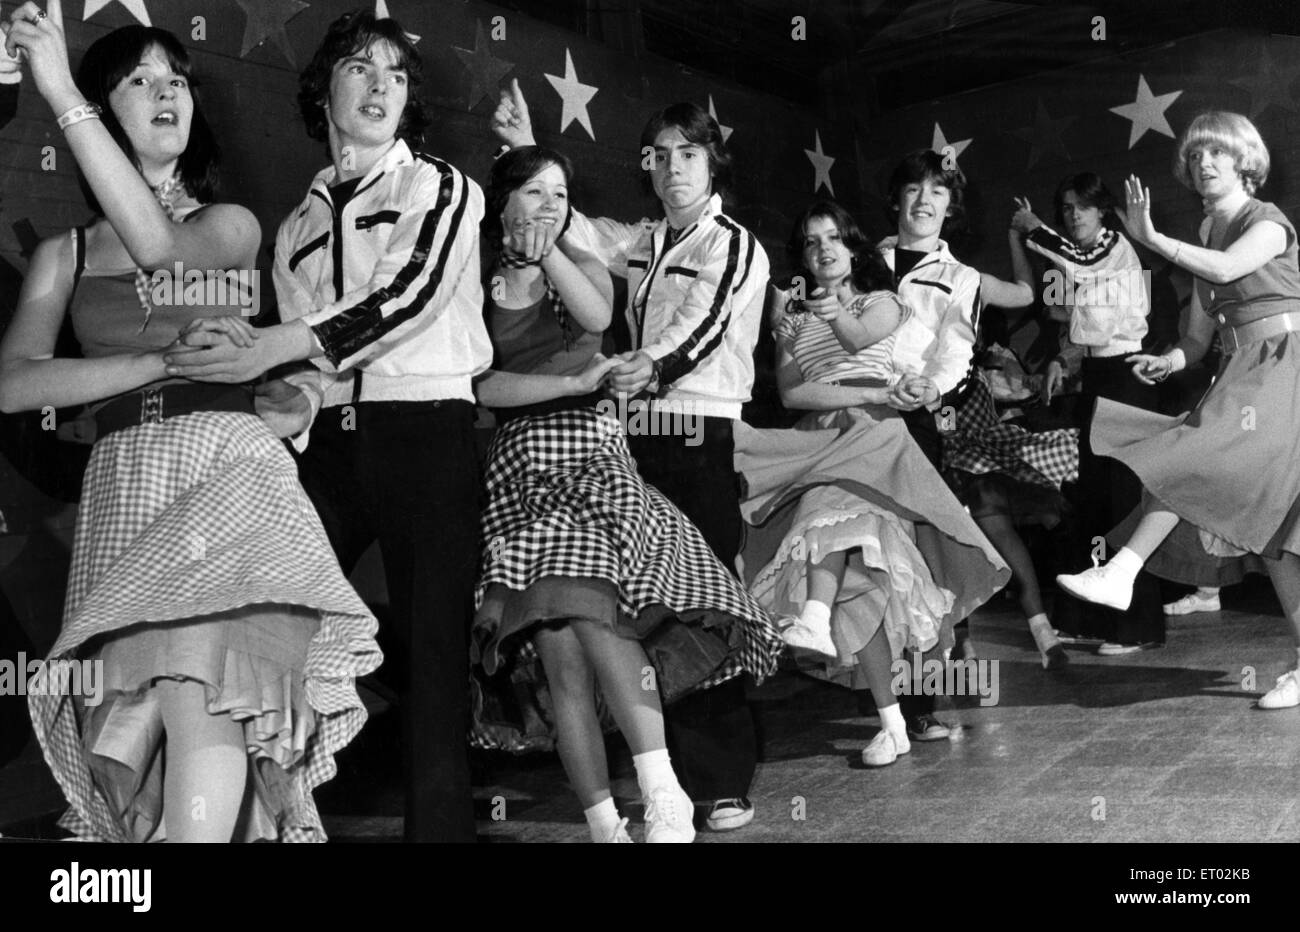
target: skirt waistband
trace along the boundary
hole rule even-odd
[[[164,420],[202,411],[221,411],[256,414],[251,388],[243,385],[226,385],[207,383],[194,383],[149,387],[115,398],[97,410],[94,415],[97,429],[96,440],[118,431],[148,423],[160,423]]]

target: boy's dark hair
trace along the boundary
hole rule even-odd
[[[501,217],[511,194],[549,165],[557,165],[564,175],[566,184],[571,190],[574,173],[571,160],[562,153],[542,146],[523,146],[506,151],[493,163],[485,193],[485,210],[480,230],[484,241],[494,255],[499,252],[502,238]],[[557,235],[557,240],[567,229],[572,217],[572,194],[570,190],[569,209],[563,227]]]
[[[1095,207],[1101,210],[1103,223],[1110,228],[1115,226],[1114,212],[1117,206],[1117,200],[1098,174],[1091,172],[1082,172],[1065,178],[1058,187],[1054,196],[1055,216],[1059,231],[1064,232],[1063,210],[1065,193],[1072,191],[1085,206]]]
[[[906,156],[895,168],[890,179],[888,193],[889,199],[888,212],[891,222],[896,222],[902,191],[909,185],[922,183],[927,180],[934,180],[948,188],[950,195],[950,215],[945,219],[944,230],[961,228],[965,220],[965,201],[966,178],[959,168],[948,169],[944,167],[944,156],[929,149],[916,151]]]
[[[193,100],[193,110],[187,147],[178,160],[178,170],[188,193],[200,203],[210,203],[216,195],[220,149],[202,110],[197,93],[198,82],[193,78],[190,59],[185,48],[173,34],[160,28],[132,25],[117,29],[98,39],[87,49],[79,65],[76,78],[77,87],[88,101],[102,108],[101,119],[112,136],[132,162],[138,164],[132,144],[109,104],[109,95],[136,67],[149,49],[157,45],[173,71],[187,80]],[[88,205],[98,215],[102,215],[102,207],[79,171],[78,181]]]
[[[391,18],[377,19],[370,10],[356,10],[343,15],[331,23],[324,39],[300,76],[298,101],[309,137],[329,144],[329,120],[324,106],[328,98],[333,69],[339,61],[362,52],[376,41],[386,42],[395,50],[400,67],[407,73],[407,104],[397,127],[396,136],[415,149],[420,146],[429,121],[418,90],[422,81],[423,69],[421,57],[399,23]]]
[[[856,289],[864,293],[879,290],[894,290],[894,275],[876,248],[867,238],[853,217],[841,204],[829,199],[819,199],[810,204],[796,220],[787,243],[787,252],[792,268],[812,272],[803,265],[803,255],[807,224],[815,218],[825,218],[833,221],[852,257],[851,279]]]
[[[663,130],[677,127],[688,142],[701,146],[707,152],[712,178],[712,191],[725,197],[730,193],[732,177],[732,157],[725,146],[719,124],[706,110],[691,102],[677,102],[651,116],[642,131],[640,146],[643,153],[646,147],[653,147],[656,139]],[[643,189],[648,193],[654,193],[649,171],[641,173]]]

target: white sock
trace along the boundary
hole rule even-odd
[[[1137,573],[1142,569],[1144,561],[1138,554],[1127,547],[1122,547],[1109,562],[1108,566],[1119,571],[1130,579],[1135,578]]]
[[[895,703],[888,706],[878,708],[878,713],[880,717],[882,728],[889,732],[896,737],[906,737],[906,724],[899,704]]]
[[[1060,642],[1046,614],[1041,612],[1028,619],[1028,623],[1035,642],[1040,652],[1045,654],[1050,648]]]
[[[800,615],[800,623],[817,633],[825,632],[830,633],[830,620],[832,611],[830,606],[822,602],[814,600],[808,600],[804,605]]]
[[[1196,594],[1200,597],[1208,599],[1218,597],[1220,591],[1220,587],[1198,587]]]
[[[612,797],[608,797],[595,805],[584,810],[584,815],[587,821],[593,842],[603,843],[612,835],[620,821],[620,817]]]
[[[670,762],[669,753],[665,748],[634,755],[633,760],[643,798],[648,798],[653,790],[663,787],[678,789],[679,784]]]

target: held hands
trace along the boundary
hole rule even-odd
[[[254,409],[277,437],[282,439],[295,436],[306,430],[311,424],[311,405],[306,393],[282,379],[273,379],[257,386],[254,393]]]
[[[940,394],[936,385],[927,377],[916,375],[905,375],[890,391],[886,401],[889,406],[902,411],[912,411],[938,400]]]
[[[1126,209],[1117,212],[1129,235],[1133,240],[1150,247],[1157,234],[1150,217],[1151,199],[1150,190],[1142,185],[1140,180],[1135,174],[1125,181]]]
[[[535,145],[528,106],[516,78],[512,79],[510,88],[501,90],[498,105],[491,118],[491,129],[500,140],[511,148],[517,148],[522,146]]]
[[[508,252],[532,262],[539,262],[549,256],[556,243],[559,227],[553,219],[520,219],[515,220],[503,241],[504,248]]]
[[[30,0],[21,5],[10,18],[5,39],[5,52],[8,59],[25,57],[29,63],[37,89],[55,111],[59,114],[85,100],[76,87],[70,69],[60,0],[49,0],[48,13]]]
[[[596,353],[582,372],[572,378],[573,395],[585,395],[596,391],[606,379],[607,374],[620,364],[620,360],[616,358],[606,358],[601,353]]]
[[[1016,204],[1017,208],[1010,221],[1010,228],[1018,233],[1027,234],[1042,225],[1042,221],[1033,213],[1030,203],[1027,198],[1014,196],[1013,200]]]
[[[650,382],[654,374],[653,361],[644,351],[633,351],[615,355],[616,365],[609,370],[609,377],[606,383],[606,389],[608,394],[620,394],[635,395],[641,392]]]
[[[226,383],[241,383],[251,381],[274,364],[263,361],[258,332],[241,317],[226,317],[199,318],[186,325],[175,344],[167,350],[164,356],[167,374],[199,381]]]

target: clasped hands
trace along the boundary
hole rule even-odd
[[[204,317],[192,321],[181,330],[176,341],[162,351],[167,375],[205,382],[224,383],[243,383],[251,381],[273,366],[275,362],[264,358],[266,341],[261,341],[258,330],[240,316]],[[309,428],[311,420],[311,406],[306,393],[283,379],[271,379],[255,386],[254,408],[278,438],[294,436]]]

